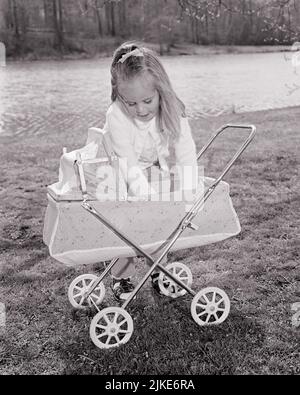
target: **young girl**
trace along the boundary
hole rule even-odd
[[[154,52],[138,44],[132,43],[124,43],[114,53],[111,67],[112,103],[107,111],[105,129],[109,132],[115,154],[119,157],[122,174],[127,184],[129,194],[141,198],[152,192],[152,188],[147,179],[147,171],[155,169],[161,172],[168,173],[169,167],[167,159],[170,155],[170,149],[173,149],[177,167],[182,167],[181,178],[181,189],[187,194],[191,191],[195,192],[197,184],[197,164],[196,151],[189,124],[185,114],[185,107],[174,91],[164,67]],[[134,288],[130,278],[134,272],[134,258],[120,258],[112,271],[114,282],[113,288],[115,296],[120,300],[126,300]],[[158,291],[158,272],[151,275],[153,287]]]

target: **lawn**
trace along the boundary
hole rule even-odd
[[[148,282],[128,309],[134,321],[134,332],[129,342],[117,349],[101,350],[95,347],[89,337],[89,326],[95,311],[75,311],[67,300],[68,285],[77,275],[88,272],[99,272],[103,266],[68,268],[51,258],[42,240],[43,219],[47,203],[45,186],[57,181],[60,154],[67,136],[57,133],[40,136],[30,136],[25,139],[1,139],[1,153],[0,194],[1,198],[0,239],[0,300],[6,307],[6,326],[0,327],[0,374],[34,375],[45,374],[97,374],[101,375],[128,374],[148,375],[153,374],[223,375],[300,374],[299,330],[291,306],[300,301],[299,238],[300,214],[299,183],[299,129],[300,107],[286,109],[240,114],[229,114],[214,118],[190,120],[198,150],[202,147],[214,130],[226,123],[254,124],[257,128],[257,136],[225,178],[230,185],[232,200],[240,221],[242,230],[238,236],[219,243],[170,254],[170,261],[180,261],[190,266],[194,279],[192,288],[197,291],[206,286],[216,286],[225,290],[231,301],[231,311],[226,321],[218,326],[200,327],[193,321],[190,312],[191,297],[187,295],[178,299],[161,298],[153,296]],[[242,140],[240,133],[227,133],[210,152],[204,166],[206,175],[215,176]],[[79,146],[86,140],[83,135],[79,142],[75,132],[69,131],[68,136],[69,150]],[[106,279],[107,297],[102,306],[115,305],[109,286],[110,280]]]

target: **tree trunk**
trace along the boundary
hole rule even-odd
[[[106,24],[105,29],[106,27],[106,34],[109,35],[110,35],[111,31],[110,24],[110,16],[109,18],[110,12],[110,3],[106,2],[105,3],[105,18]]]
[[[22,25],[21,21],[21,17],[20,10],[18,7],[17,1],[16,0],[12,0],[10,4],[12,8],[11,10],[12,12],[12,17],[14,33],[14,52],[18,55],[22,55],[24,50],[24,38],[22,34],[21,36],[21,25]]]
[[[54,0],[52,1],[53,7],[53,21],[56,39],[56,44],[60,52],[61,51],[62,51],[64,46],[63,33],[62,9],[62,7],[61,0]]]
[[[252,37],[253,34],[253,9],[252,0],[249,0],[249,5],[250,21],[250,33]]]
[[[163,41],[162,32],[161,20],[160,16],[161,16],[163,12],[162,8],[161,3],[159,0],[155,0],[155,7],[156,27],[158,35],[159,51],[160,55],[163,55],[164,53]]]
[[[12,8],[14,28],[14,33],[18,43],[20,36],[19,24],[18,17],[18,12],[16,0],[12,0]]]
[[[118,13],[119,27],[119,31],[121,36],[125,36],[126,34],[126,5],[125,0],[121,0],[118,4]]]
[[[291,31],[292,30],[291,19],[290,9],[288,6],[288,43],[291,44],[292,44]]]
[[[101,37],[103,36],[103,32],[101,18],[99,7],[98,0],[95,0],[95,9],[97,21],[98,31],[99,36]]]
[[[206,7],[205,14],[205,22],[206,36],[208,40],[209,34],[209,22],[208,11]]]
[[[111,34],[114,38],[116,34],[115,17],[115,4],[113,1],[110,5],[110,11],[111,27]]]
[[[196,40],[196,44],[199,45],[200,43],[200,22],[198,18],[196,18],[195,21],[195,26]]]
[[[115,3],[113,2],[106,2],[105,5],[105,13],[107,25],[106,26],[108,35],[110,35],[114,37],[116,35],[115,16],[115,12],[114,7],[115,9]]]

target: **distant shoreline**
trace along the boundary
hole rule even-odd
[[[286,52],[290,52],[292,47],[285,45],[265,45],[261,46],[235,45],[203,45],[181,44],[173,45],[168,52],[164,51],[163,56],[182,56],[203,55],[236,54],[263,53]],[[112,49],[101,52],[92,53],[84,52],[80,53],[76,52],[70,53],[65,53],[53,52],[47,55],[42,55],[37,52],[33,52],[25,54],[22,56],[11,56],[7,57],[7,62],[26,61],[68,60],[94,59],[111,57],[115,48],[110,48]],[[146,43],[145,45],[147,45],[158,53],[159,53],[159,44]]]

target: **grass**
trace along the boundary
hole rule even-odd
[[[29,136],[25,139],[2,139],[2,170],[0,174],[1,212],[0,242],[1,254],[0,290],[1,301],[6,307],[6,328],[0,327],[0,374],[59,374],[76,375],[97,374],[101,375],[124,374],[253,375],[300,374],[299,327],[293,326],[291,305],[300,301],[299,242],[297,238],[300,223],[299,206],[299,127],[300,107],[243,114],[224,115],[218,118],[194,120],[190,123],[199,149],[215,129],[225,123],[254,123],[257,128],[256,138],[225,178],[230,184],[233,203],[241,223],[242,231],[237,237],[215,244],[189,250],[181,250],[170,255],[170,260],[180,260],[191,268],[194,278],[193,289],[198,290],[208,285],[217,286],[225,290],[231,299],[231,312],[226,321],[219,326],[199,328],[190,315],[191,297],[185,295],[182,299],[153,298],[147,283],[129,309],[134,321],[134,332],[129,342],[120,348],[106,351],[95,348],[89,337],[89,326],[95,311],[77,311],[72,309],[67,300],[67,289],[73,278],[82,273],[100,270],[97,266],[86,268],[67,268],[50,257],[42,239],[43,218],[47,202],[45,186],[57,180],[60,151],[66,140],[75,148],[84,142],[84,136],[80,139],[72,132],[44,135],[42,144],[39,136]],[[209,154],[205,166],[207,175],[215,175],[241,138],[240,134],[229,133]],[[114,305],[107,280],[107,297],[103,306]]]

